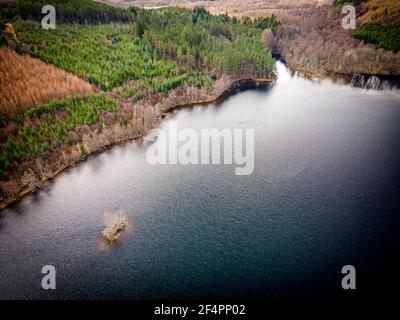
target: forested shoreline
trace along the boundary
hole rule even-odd
[[[400,54],[397,42],[400,19],[400,5],[392,0],[353,1],[356,6],[357,19],[356,30],[347,30],[342,27],[342,19],[344,15],[340,12],[344,1],[334,1],[334,5],[324,5],[306,10],[299,16],[294,15],[287,17],[275,37],[268,40],[269,47],[275,52],[280,53],[290,67],[301,72],[315,76],[324,77],[334,74],[347,74],[352,75],[356,74],[394,76],[400,76]]]
[[[253,21],[249,19],[241,20],[224,15],[214,16],[201,7],[190,10],[178,8],[168,8],[157,10],[145,10],[138,8],[123,9],[110,7],[89,0],[81,1],[78,7],[74,1],[55,1],[56,9],[62,13],[56,30],[43,30],[40,25],[38,11],[41,7],[39,2],[26,0],[19,2],[17,7],[9,7],[1,13],[2,33],[2,45],[8,48],[0,48],[0,66],[1,80],[13,84],[13,90],[1,92],[0,124],[0,209],[28,192],[36,190],[61,171],[110,145],[143,136],[158,123],[162,114],[178,106],[212,101],[219,98],[235,83],[243,79],[255,79],[273,81],[275,74],[275,63],[270,51],[261,40],[265,27],[275,31],[279,23],[274,16]],[[62,80],[58,86],[64,90],[60,97],[44,103],[46,97],[57,96],[53,80],[44,81],[38,89],[39,96],[35,93],[28,99],[21,99],[30,80],[29,66],[36,60],[55,67],[55,72],[63,70],[87,83],[88,94],[81,95],[76,92],[77,79],[70,84]],[[16,51],[21,58],[13,58],[18,64],[19,74],[12,73],[9,55],[4,54],[10,48]],[[52,88],[51,94],[46,93]]]
[[[189,2],[177,0],[134,0],[129,2],[146,6],[150,1],[154,5],[161,3],[165,5],[178,5],[191,8],[200,4],[214,14],[226,13],[244,19],[248,16],[252,19],[276,15],[280,23],[273,37],[269,35],[264,38],[274,53],[279,53],[291,68],[302,73],[319,77],[329,77],[333,74],[384,76],[400,77],[400,53],[399,48],[400,4],[399,0],[276,0],[272,1],[258,0],[220,0],[208,1],[194,0]],[[355,5],[357,19],[356,30],[347,30],[342,27],[342,18],[346,16],[340,12],[345,3]],[[101,1],[117,5],[127,5],[128,1],[123,0]]]

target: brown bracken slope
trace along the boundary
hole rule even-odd
[[[92,85],[79,78],[51,65],[45,63],[39,60],[25,55],[21,55],[8,48],[4,47],[0,49],[0,112],[13,112],[44,103],[54,99],[66,98],[75,95],[90,93],[96,90]]]

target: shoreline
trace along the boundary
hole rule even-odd
[[[323,73],[299,67],[294,67],[290,65],[285,62],[283,62],[289,70],[290,69],[293,73],[297,73],[301,75],[310,80],[314,79],[327,80],[337,83],[345,85],[349,85],[354,87],[370,89],[378,90],[382,90],[386,89],[384,83],[389,84],[389,89],[400,89],[400,75],[369,74],[365,73],[343,73],[331,71],[327,71]],[[379,80],[379,84],[382,84],[382,86],[368,86],[368,80],[375,78]]]
[[[275,51],[272,55],[277,61],[281,61],[285,66],[293,72],[299,73],[309,79],[318,78],[324,80],[335,80],[339,79],[348,80],[348,83],[351,83],[351,79],[355,77],[360,77],[367,78],[376,77],[382,81],[388,81],[394,83],[400,83],[400,74],[381,74],[377,73],[355,72],[338,72],[330,70],[318,71],[302,66],[294,66],[287,62],[284,58],[281,53]]]
[[[23,197],[29,194],[34,193],[47,185],[60,174],[66,172],[71,168],[83,162],[116,145],[123,145],[126,143],[140,139],[146,136],[147,132],[142,135],[137,135],[117,140],[103,145],[96,150],[90,152],[78,160],[69,163],[61,167],[57,171],[51,172],[51,176],[45,178],[40,181],[42,183],[36,188],[27,187],[19,191],[16,195],[3,198],[0,203],[0,211],[19,201],[23,199]],[[231,93],[235,86],[246,83],[256,85],[262,84],[267,85],[273,84],[276,81],[277,77],[276,74],[274,77],[262,79],[256,78],[244,78],[231,81],[223,91],[222,93],[212,96],[209,99],[192,101],[187,103],[173,105],[165,110],[160,110],[156,117],[161,121],[167,115],[174,110],[192,107],[198,105],[205,105],[216,102],[224,98]],[[155,128],[150,128],[151,130]]]

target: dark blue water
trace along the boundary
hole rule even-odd
[[[238,176],[234,174],[235,165],[148,165],[145,156],[148,144],[135,142],[115,147],[62,174],[48,187],[0,213],[0,298],[46,299],[61,298],[131,298],[135,299],[188,298],[235,298],[296,297],[312,295],[341,295],[341,268],[349,263],[357,268],[357,292],[366,292],[380,283],[378,275],[398,257],[399,211],[399,196],[400,91],[374,91],[333,84],[329,81],[315,82],[297,77],[291,77],[283,65],[279,64],[279,80],[273,87],[239,92],[220,103],[175,111],[160,126],[165,129],[170,121],[177,121],[179,128],[230,128],[255,129],[255,167],[252,176]],[[106,250],[102,249],[103,212],[123,209],[132,223],[132,230],[118,245]],[[57,290],[45,292],[41,287],[41,267],[54,264],[57,272]]]

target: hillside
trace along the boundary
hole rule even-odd
[[[204,9],[167,8],[160,10],[146,10],[138,8],[125,9],[112,7],[88,0],[79,1],[79,8],[76,0],[54,2],[62,21],[55,30],[44,30],[40,24],[40,6],[37,1],[25,0],[1,12],[2,30],[2,46],[9,47],[0,49],[2,80],[10,79],[2,94],[4,105],[0,110],[0,207],[5,206],[20,195],[38,188],[63,169],[111,144],[143,136],[156,125],[164,112],[178,106],[215,100],[228,90],[233,83],[242,79],[264,79],[271,82],[274,77],[275,63],[270,50],[262,43],[261,35],[266,26],[276,30],[278,24],[276,17],[239,21],[226,15],[214,16]],[[71,83],[70,88],[64,83]]]
[[[373,0],[357,1],[358,26],[356,31],[344,30],[341,26],[340,6],[347,1],[317,0],[256,0],[252,1],[241,0],[190,1],[168,0],[143,1],[139,0],[124,1],[114,0],[105,0],[116,5],[127,6],[131,5],[150,6],[177,5],[187,7],[203,6],[214,14],[222,14],[226,13],[240,17],[254,17],[276,15],[281,23],[281,27],[273,39],[269,38],[267,42],[275,52],[281,54],[290,67],[309,74],[324,76],[333,73],[343,73],[350,74],[355,73],[393,75],[400,75],[400,56],[398,52],[400,48],[400,3],[395,0]]]
[[[322,6],[311,9],[298,16],[288,16],[275,37],[269,44],[274,51],[280,53],[292,68],[309,73],[324,76],[330,73],[342,73],[351,74],[356,73],[367,74],[400,75],[400,54],[396,49],[398,34],[396,25],[388,25],[384,27],[377,26],[373,27],[375,33],[371,34],[369,24],[361,25],[364,18],[370,14],[368,2],[360,5],[358,12],[359,16],[358,26],[355,31],[343,29],[341,25],[342,16],[340,12],[340,7]],[[382,16],[380,19],[385,20]]]

